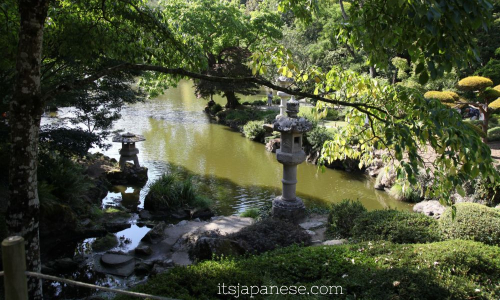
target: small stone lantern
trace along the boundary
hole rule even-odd
[[[299,102],[293,99],[287,103],[287,116],[278,116],[273,124],[273,130],[281,132],[281,141],[280,148],[276,152],[277,159],[283,166],[282,195],[277,197],[273,201],[272,212],[273,218],[285,219],[294,223],[299,223],[305,216],[305,206],[301,199],[296,196],[297,170],[297,165],[305,161],[306,155],[302,148],[303,133],[312,130],[312,125],[306,118],[298,118]]]
[[[137,155],[140,151],[135,147],[135,143],[138,142],[145,141],[144,137],[140,135],[136,135],[129,132],[123,133],[125,134],[115,136],[112,141],[115,142],[122,142],[122,147],[119,152],[120,154],[119,165],[122,170],[125,168],[125,161],[133,161],[135,169],[140,167]]]
[[[287,101],[290,97],[290,95],[284,92],[278,90],[277,94],[280,98],[281,99],[279,109],[280,107],[280,114],[277,116],[285,116],[285,109],[287,106]],[[277,81],[279,86],[284,88],[289,86],[292,82],[293,84],[293,80],[294,79],[283,76],[279,76]],[[292,100],[294,100],[293,96],[292,95]]]

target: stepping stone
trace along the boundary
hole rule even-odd
[[[299,224],[303,229],[308,230],[315,228],[321,227],[325,225],[325,223],[324,222],[316,221],[308,221],[310,222],[306,222]]]
[[[101,258],[101,262],[105,265],[113,267],[125,265],[131,262],[134,258],[131,256],[115,254],[104,254]]]

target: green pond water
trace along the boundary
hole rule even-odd
[[[148,167],[149,183],[167,170],[177,170],[183,173],[192,175],[194,180],[200,184],[201,191],[213,199],[216,205],[217,213],[227,215],[240,213],[248,207],[259,207],[281,194],[282,165],[278,163],[274,154],[266,151],[264,145],[246,139],[239,133],[232,130],[225,126],[213,123],[202,110],[206,104],[206,100],[195,98],[192,81],[183,81],[175,88],[170,88],[161,97],[126,107],[122,112],[122,119],[116,123],[115,128],[143,135],[147,141],[135,144],[140,151],[139,158],[141,165]],[[373,180],[362,174],[327,169],[322,173],[315,165],[304,163],[298,166],[298,176],[297,193],[309,206],[318,205],[323,206],[346,199],[359,199],[369,210],[387,208],[410,209],[411,205],[394,200],[386,192],[378,191],[373,188]],[[131,209],[141,208],[148,189],[147,185],[140,190],[140,194],[136,188],[134,195],[127,196],[127,202],[121,203]],[[111,205],[120,202],[127,189],[119,186],[115,193],[111,192],[103,203]],[[105,154],[118,160],[120,144],[115,144]],[[213,99],[224,106],[225,98]],[[265,97],[265,90],[262,95],[251,96],[257,98]],[[128,188],[130,194],[134,189]]]

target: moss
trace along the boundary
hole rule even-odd
[[[294,246],[243,259],[224,259],[220,261],[208,261],[188,267],[175,267],[169,273],[157,275],[145,284],[134,288],[138,292],[184,299],[234,299],[236,295],[221,295],[222,284],[228,285],[241,286],[304,286],[308,289],[312,286],[342,286],[342,299],[498,299],[500,274],[500,263],[499,248],[469,241],[447,241],[430,244],[400,245],[387,242],[302,248]],[[254,295],[254,299],[268,299],[271,295]],[[294,295],[289,298],[311,299],[311,295],[302,297]],[[240,293],[239,298],[246,299],[251,297]],[[328,300],[332,295],[323,297]],[[118,299],[133,299],[120,297]]]
[[[424,94],[424,98],[429,99],[436,99],[443,103],[453,103],[454,101],[454,97],[448,92],[433,91],[429,91]]]
[[[118,244],[118,240],[116,236],[114,234],[108,233],[106,236],[98,238],[92,243],[92,247],[93,251],[97,251],[100,252],[108,250],[113,248],[117,246]]]
[[[465,91],[476,91],[485,89],[485,88],[493,85],[493,83],[491,79],[485,77],[479,76],[471,76],[463,79],[458,82],[458,88]]]
[[[439,224],[445,238],[450,239],[460,239],[477,241],[492,245],[500,245],[500,212],[492,208],[476,203],[455,203],[456,213],[454,220],[452,217],[452,207],[448,208],[440,217]]]

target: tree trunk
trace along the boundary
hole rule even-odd
[[[231,92],[225,92],[225,96],[227,100],[227,102],[225,106],[226,108],[235,109],[239,104],[238,99],[236,96],[234,92],[230,91]]]
[[[37,190],[37,162],[38,140],[40,121],[43,110],[43,106],[41,94],[40,72],[43,37],[43,27],[47,13],[48,4],[46,0],[31,1],[19,0],[20,26],[16,68],[17,74],[13,99],[10,104],[11,148],[11,154],[9,172],[9,197],[7,208],[6,223],[10,235],[19,235],[24,237],[26,245],[27,270],[40,272],[41,268],[39,240],[39,202]],[[28,281],[29,299],[42,299],[42,287],[40,279],[30,278]]]
[[[370,74],[370,78],[375,78],[376,76],[376,71],[375,67],[371,65],[369,68]]]
[[[486,106],[486,109],[480,108],[480,111],[482,111],[484,118],[482,126],[482,129],[485,135],[484,139],[483,137],[482,139],[484,143],[487,143],[488,141],[487,135],[488,131],[489,119],[490,112],[488,108],[488,106]]]

